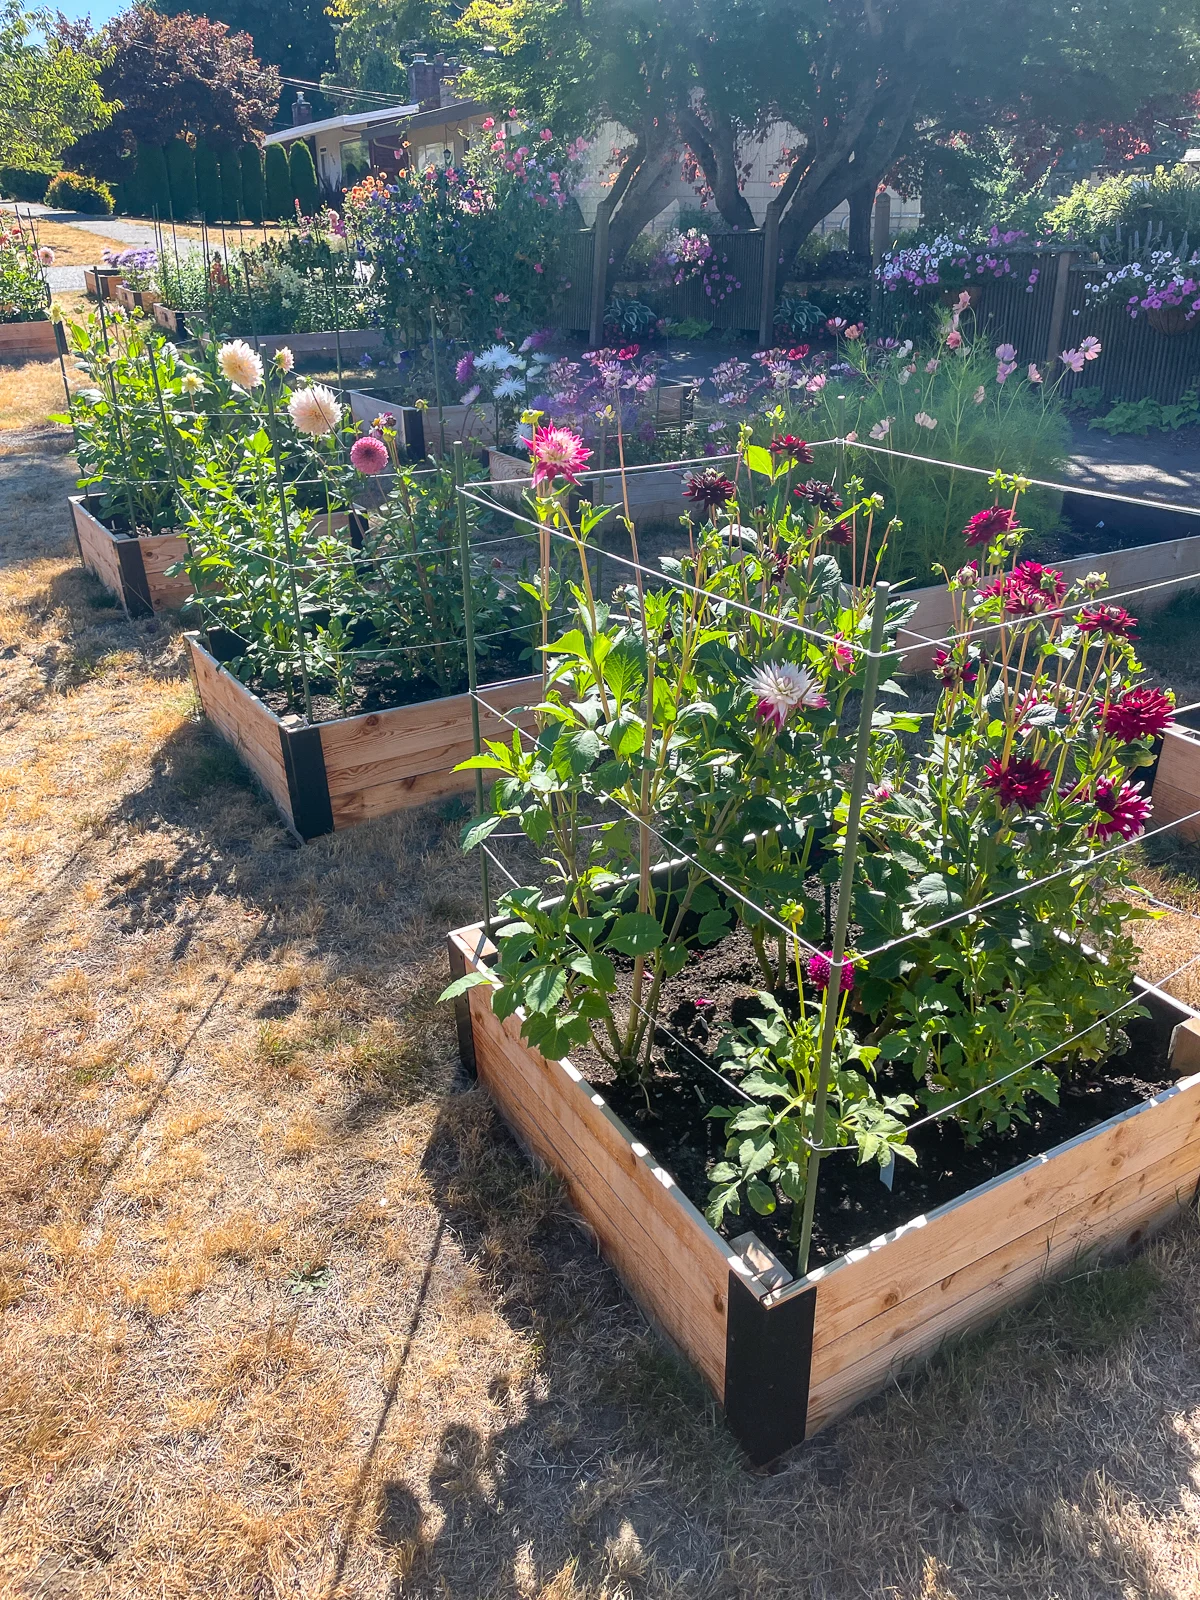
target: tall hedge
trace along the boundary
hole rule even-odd
[[[264,208],[265,196],[263,154],[258,144],[247,144],[242,147],[240,158],[243,214],[252,224],[261,225],[264,219]]]
[[[197,213],[198,205],[195,150],[187,140],[177,137],[167,145],[165,155],[172,217],[177,221],[187,221]]]
[[[306,140],[297,138],[291,145],[289,157],[289,166],[293,199],[298,203],[301,214],[307,217],[315,214],[319,203],[319,194],[316,173],[310,149]]]
[[[163,147],[152,144],[139,145],[138,158],[140,200],[146,215],[170,220],[171,206],[167,167]]]
[[[267,217],[274,220],[282,220],[290,217],[292,210],[292,191],[288,157],[285,147],[279,144],[270,144],[265,148],[265,195],[264,212]]]
[[[195,156],[195,172],[198,210],[209,225],[217,223],[221,216],[221,182],[217,154],[203,140],[197,144]]]
[[[220,155],[219,162],[221,193],[221,216],[226,222],[235,223],[241,220],[242,212],[241,164],[236,151],[230,151]]]

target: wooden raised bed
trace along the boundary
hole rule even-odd
[[[160,297],[157,291],[151,290],[140,291],[130,288],[123,283],[118,283],[109,296],[129,312],[140,312],[150,317]]]
[[[195,632],[185,636],[193,684],[206,716],[224,735],[270,795],[289,829],[303,841],[399,811],[465,792],[474,787],[474,772],[456,773],[453,768],[474,754],[470,695],[462,694],[310,725],[299,715],[280,717],[227,671]],[[511,734],[510,713],[541,698],[541,676],[507,680],[481,689],[480,737],[507,740]],[[516,718],[522,726],[532,726],[532,716]]]
[[[1088,1252],[1131,1248],[1193,1197],[1200,1172],[1200,1020],[1160,992],[1138,984],[1165,1027],[1175,1022],[1170,1061],[1180,1081],[1160,1094],[798,1280],[748,1235],[731,1244],[717,1234],[667,1173],[567,1060],[550,1062],[519,1038],[519,1018],[496,1019],[487,984],[474,987],[456,1001],[460,1050],[523,1144],[559,1175],[606,1257],[644,1311],[702,1374],[723,1406],[728,1424],[754,1463],[765,1463],[837,1418],[883,1385],[891,1374],[931,1354],[945,1339],[985,1323]],[[449,935],[451,974],[485,969],[493,948],[478,925]]]
[[[113,298],[113,291],[123,276],[122,270],[118,268],[84,267],[85,291],[88,296],[97,300]]]
[[[56,359],[59,354],[67,351],[62,324],[44,320],[0,323],[0,361]]]
[[[166,569],[187,558],[188,550],[186,534],[173,532],[137,537],[112,531],[97,518],[85,496],[68,497],[81,561],[116,596],[130,617],[178,608],[193,596],[193,587],[186,573],[168,577]],[[360,545],[364,523],[360,513],[337,512],[318,516],[313,525],[319,535],[350,530],[353,544]]]
[[[153,306],[153,317],[157,324],[177,337],[185,339],[191,337],[185,318],[185,314],[169,307],[159,299]]]
[[[1145,785],[1153,800],[1151,829],[1177,822],[1177,835],[1189,839],[1200,838],[1200,817],[1192,814],[1200,811],[1200,704],[1176,709],[1174,726],[1163,733],[1154,767],[1145,776]],[[1134,773],[1134,782],[1143,775]]]

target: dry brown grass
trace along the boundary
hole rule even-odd
[[[1187,1220],[1132,1267],[1082,1278],[904,1382],[764,1475],[743,1472],[705,1397],[645,1327],[547,1182],[524,1162],[479,1094],[458,1081],[452,1020],[434,1002],[445,977],[441,933],[474,913],[475,877],[455,848],[456,824],[435,811],[398,817],[297,849],[223,749],[194,718],[171,623],[125,620],[73,563],[63,499],[74,471],[48,434],[10,435],[0,461],[0,1595],[353,1600],[659,1600],[1194,1600],[1200,1593],[1200,1227]]]
[[[105,247],[117,251],[128,249],[128,244],[109,236],[47,218],[35,218],[33,225],[39,245],[51,247],[55,252],[55,266],[91,266],[98,263]]]

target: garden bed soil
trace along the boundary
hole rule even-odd
[[[0,361],[52,360],[66,351],[66,343],[61,324],[42,319],[36,321],[0,322]]]
[[[299,715],[280,715],[231,675],[195,632],[184,635],[193,683],[206,717],[226,738],[275,803],[287,827],[303,841],[399,811],[466,792],[475,786],[475,773],[452,770],[474,753],[471,696],[461,694],[309,724]],[[508,739],[512,731],[508,719],[517,708],[536,703],[541,694],[541,678],[518,678],[481,688],[480,738]],[[532,714],[514,720],[532,727]]]
[[[1095,1091],[1085,1082],[1063,1120],[1043,1122],[1041,1149],[1012,1149],[1013,1163],[989,1177],[976,1156],[956,1151],[955,1197],[914,1190],[906,1173],[896,1179],[898,1225],[796,1278],[751,1234],[729,1241],[715,1232],[660,1157],[663,1118],[644,1143],[570,1060],[548,1061],[519,1038],[519,1018],[495,1019],[488,985],[479,985],[457,1001],[460,1050],[523,1143],[559,1175],[604,1253],[647,1314],[698,1368],[724,1407],[727,1421],[753,1460],[766,1462],[845,1412],[950,1337],[986,1322],[1088,1253],[1129,1248],[1192,1199],[1200,1169],[1200,1021],[1168,997],[1146,988],[1160,1037],[1175,1023],[1165,1068],[1160,1047],[1146,1042]],[[451,972],[486,971],[493,949],[481,927],[450,934]],[[840,1236],[831,1231],[825,1206],[823,1247],[870,1230],[866,1211],[844,1217]],[[915,1215],[927,1198],[935,1207]]]

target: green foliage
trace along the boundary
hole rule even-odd
[[[272,144],[265,147],[264,172],[264,212],[266,217],[272,220],[282,220],[292,216],[292,199],[291,178],[287,153],[284,147],[278,144]]]
[[[607,331],[623,340],[639,341],[650,337],[655,329],[659,320],[657,312],[650,306],[633,298],[613,296],[605,307],[604,326]]]
[[[106,58],[101,54],[75,49],[55,34],[49,11],[25,11],[19,0],[5,0],[0,9],[0,148],[7,163],[13,166],[42,167],[58,162],[67,148],[84,135],[106,126],[114,110],[103,94],[97,78]]]
[[[0,323],[46,320],[48,301],[45,283],[31,234],[23,230],[0,232]]]
[[[61,170],[51,181],[46,191],[46,203],[54,208],[78,211],[94,215],[111,215],[114,209],[114,198],[111,188],[106,183],[83,174]]]
[[[220,166],[216,152],[205,141],[199,140],[195,154],[195,174],[197,197],[197,207],[205,222],[211,226],[220,220],[222,213],[222,195]]]
[[[323,0],[206,0],[204,13],[211,21],[226,24],[233,33],[245,32],[252,36],[256,56],[263,62],[275,65],[290,76],[314,80],[334,63],[334,28]],[[168,16],[194,11],[195,0],[164,0],[159,9]]]
[[[241,163],[242,205],[245,218],[255,225],[261,225],[264,219],[264,166],[262,149],[254,143],[242,146]]]
[[[165,151],[170,202],[170,215],[177,221],[189,220],[196,215],[199,209],[196,174],[196,153],[191,143],[184,139],[178,138],[171,141]]]
[[[1190,234],[1193,247],[1200,243],[1200,171],[1181,164],[1175,167],[1157,167],[1149,178],[1129,173],[1107,176],[1097,186],[1084,182],[1076,185],[1064,199],[1045,212],[1041,223],[1046,232],[1091,250],[1100,250],[1105,236],[1110,249],[1119,257],[1118,239],[1138,235],[1143,248],[1148,242],[1151,230],[1172,234],[1177,247],[1184,233]]]
[[[812,334],[823,325],[829,315],[814,298],[796,295],[782,295],[777,303],[773,325],[790,339],[802,339]]]
[[[1200,391],[1192,387],[1175,403],[1162,403],[1146,397],[1138,401],[1119,401],[1103,416],[1094,416],[1089,422],[1089,428],[1096,429],[1112,434],[1129,434],[1145,437],[1151,430],[1168,432],[1197,426],[1200,422]]]
[[[240,220],[243,214],[241,164],[236,151],[221,152],[219,159],[219,167],[221,198],[221,219],[227,222],[234,223]]]
[[[318,210],[319,194],[316,173],[311,151],[306,139],[297,139],[291,143],[288,157],[289,177],[292,197],[303,217],[312,216]]]
[[[171,199],[167,166],[163,149],[157,145],[139,146],[138,157],[140,199],[146,215],[170,220],[171,215]]]
[[[44,200],[47,187],[54,174],[54,169],[16,166],[0,166],[0,193],[9,198],[39,203]]]

